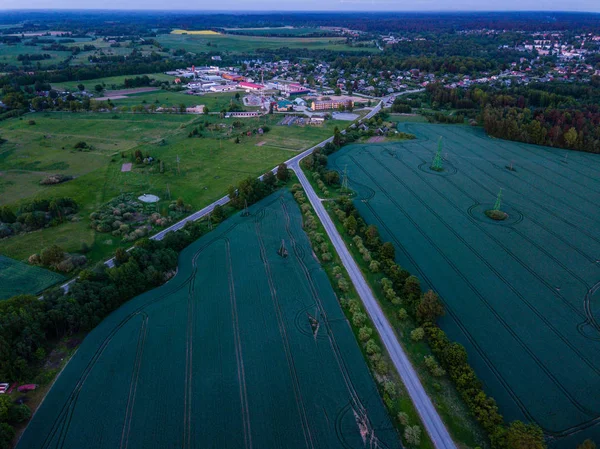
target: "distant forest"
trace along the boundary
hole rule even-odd
[[[305,26],[309,27],[322,26],[344,27],[369,33],[402,32],[414,33],[433,32],[454,32],[473,29],[491,29],[514,30],[530,32],[547,30],[566,31],[576,29],[582,32],[600,31],[600,14],[553,12],[523,12],[435,13],[378,13],[332,13],[297,13],[249,13],[233,14],[202,12],[94,11],[4,11],[0,17],[0,24],[24,23],[23,27],[2,30],[6,34],[14,32],[41,31],[52,29],[77,29],[80,33],[93,32],[98,35],[149,35],[166,31],[172,28],[195,29],[221,29],[225,27],[249,28],[256,27]]]

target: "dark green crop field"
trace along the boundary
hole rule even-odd
[[[7,299],[15,295],[28,294],[36,294],[59,282],[65,278],[59,274],[39,267],[29,265],[0,255],[0,300]]]
[[[179,257],[178,274],[165,285],[134,298],[104,320],[86,339],[55,383],[18,444],[19,449],[58,448],[69,449],[160,448],[361,448],[365,447],[400,448],[400,444],[355,339],[326,276],[313,255],[309,240],[302,229],[300,212],[290,193],[277,193],[250,208],[250,216],[234,216],[184,250]],[[284,258],[277,255],[283,238],[290,255]]]
[[[471,362],[489,394],[496,399],[504,418],[534,421],[542,427],[555,447],[572,448],[586,438],[600,439],[600,173],[600,157],[587,154],[534,146],[489,138],[482,130],[468,127],[405,123],[399,125],[400,130],[415,134],[417,140],[385,144],[352,145],[329,157],[329,164],[342,172],[346,166],[351,187],[359,192],[355,204],[367,221],[378,226],[383,237],[395,243],[398,262],[420,279],[424,287],[434,289],[444,301],[448,312],[440,324],[451,338],[466,346]],[[493,221],[484,212],[492,208],[501,187],[503,192],[502,210],[509,215],[505,221]],[[430,168],[440,135],[443,143],[443,171],[435,172]]]

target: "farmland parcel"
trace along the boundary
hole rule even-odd
[[[64,279],[61,275],[45,269],[29,265],[0,255],[0,300],[7,299],[13,296],[24,294],[36,294]]]
[[[398,438],[327,278],[314,257],[308,240],[301,227],[301,214],[290,194],[275,194],[250,208],[250,216],[235,216],[182,251],[177,275],[163,286],[132,299],[91,332],[55,384],[19,442],[18,448],[244,448],[337,448],[358,448],[370,444],[385,448],[399,448]],[[277,255],[283,240],[289,253],[288,258]]]
[[[441,321],[441,325],[451,338],[465,345],[474,368],[508,420],[519,419],[537,422],[560,448],[574,447],[586,438],[600,439],[600,392],[598,385],[600,369],[600,242],[598,205],[600,201],[600,156],[570,152],[566,159],[564,151],[492,139],[478,129],[464,127],[416,124],[402,124],[400,129],[417,135],[417,140],[387,144],[352,145],[329,157],[329,165],[343,172],[346,167],[352,189],[359,193],[354,203],[367,222],[378,225],[383,236],[396,244],[398,262],[421,279],[424,287],[434,289],[445,302],[448,313]],[[508,213],[508,219],[498,222],[487,217],[484,212],[492,208],[501,187],[503,191],[502,210]],[[440,135],[443,143],[443,171],[437,172],[430,169]]]

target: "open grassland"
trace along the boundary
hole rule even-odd
[[[199,448],[284,447],[357,448],[361,447],[400,448],[400,444],[356,341],[324,271],[320,268],[302,227],[300,211],[289,192],[274,194],[250,208],[250,217],[234,216],[184,250],[180,255],[177,275],[165,285],[134,298],[104,320],[86,338],[45,398],[19,443],[18,448],[80,448],[82,444],[93,449],[124,447],[164,448],[169,447]],[[290,255],[283,259],[277,252],[284,238]]]
[[[167,35],[159,35],[156,39],[164,46],[170,49],[184,49],[189,52],[198,53],[212,51],[219,51],[235,53],[246,53],[253,52],[258,49],[277,49],[286,47],[292,49],[327,50],[345,52],[352,51],[375,52],[379,50],[375,47],[367,48],[352,47],[346,44],[344,38],[318,38],[284,37],[246,36],[217,34],[213,35],[185,35],[169,34]]]
[[[32,55],[47,54],[52,57],[49,59],[44,59],[39,61],[32,61],[29,67],[37,67],[38,62],[41,68],[63,61],[72,54],[70,51],[63,51],[43,50],[43,45],[31,46],[24,45],[24,43],[10,44],[0,43],[0,64],[6,64],[13,65],[20,68],[24,67],[21,61],[18,60],[18,56],[28,54]]]
[[[132,78],[144,76],[145,75],[123,75],[121,76],[116,76],[99,78],[88,80],[76,81],[72,81],[61,83],[52,83],[52,88],[61,91],[78,91],[78,84],[83,84],[87,91],[92,91],[97,84],[104,85],[107,90],[114,90],[122,88],[125,88],[124,81],[127,78]],[[162,73],[152,73],[150,74],[145,74],[150,78],[159,81],[171,81],[176,78]]]
[[[111,101],[117,106],[126,106],[130,107],[142,104],[146,105],[154,104],[158,106],[178,107],[181,103],[187,106],[204,105],[208,107],[210,111],[215,112],[228,108],[231,104],[231,102],[235,102],[235,92],[209,94],[201,95],[190,95],[183,92],[176,92],[161,90],[160,91],[146,92],[135,94],[127,95],[127,98],[117,99]]]
[[[137,195],[152,193],[160,197],[159,210],[166,215],[169,202],[181,197],[196,210],[222,197],[229,186],[248,176],[258,176],[284,160],[332,135],[334,126],[343,124],[332,120],[322,127],[284,127],[274,125],[282,119],[277,115],[248,119],[221,119],[217,116],[174,114],[37,113],[28,115],[23,120],[13,119],[0,123],[0,134],[6,141],[0,147],[0,205],[17,206],[19,201],[30,198],[73,197],[80,206],[80,221],[0,240],[0,253],[21,260],[56,242],[67,251],[79,251],[83,242],[91,247],[90,260],[96,261],[106,258],[119,245],[128,245],[109,233],[97,233],[89,227],[89,214],[120,193],[132,192]],[[137,149],[163,161],[165,173],[160,173],[158,165],[135,164],[131,172],[121,172],[121,163],[130,162],[130,155]],[[272,131],[263,135],[243,136],[236,145],[232,124],[237,121],[249,129],[269,125]],[[54,172],[74,176],[73,180],[59,185],[43,186],[38,182]],[[217,129],[204,129],[202,138],[187,138],[191,130],[206,122],[219,125]],[[73,146],[81,140],[93,146],[92,151],[76,151]],[[34,120],[36,125],[28,125],[29,120]]]
[[[352,145],[331,156],[329,160],[332,167],[342,170],[347,167],[351,187],[359,192],[355,205],[368,222],[377,224],[385,240],[391,240],[396,246],[398,263],[419,277],[424,287],[434,289],[444,301],[448,313],[440,322],[450,338],[466,346],[471,362],[490,395],[497,400],[502,414],[508,419],[530,420],[538,423],[560,448],[569,448],[586,438],[600,439],[600,393],[596,387],[600,368],[600,263],[600,244],[598,206],[600,202],[600,158],[588,154],[570,153],[567,161],[563,151],[488,138],[481,130],[467,127],[404,123],[398,129],[417,135],[418,139],[390,144]],[[501,187],[504,200],[502,208],[509,215],[505,221],[497,222],[487,218],[484,212],[492,207]],[[440,135],[443,139],[444,171],[438,173],[429,169]]]
[[[64,279],[64,277],[54,272],[20,262],[0,255],[0,300],[7,299],[13,296],[25,294],[36,294],[57,283]]]

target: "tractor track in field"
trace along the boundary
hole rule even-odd
[[[569,341],[567,337],[563,336],[535,306],[507,280],[504,276],[458,233],[453,230],[454,229],[449,223],[443,222],[447,229],[452,230],[453,233],[483,264],[503,282],[507,288],[511,291],[550,329],[561,340],[587,365],[598,375],[600,375],[600,370],[589,360]],[[547,287],[552,292],[559,297],[562,301],[582,318],[586,318],[570,302],[559,293],[536,272],[529,267],[522,261],[507,247],[502,242],[487,231],[484,227],[471,217],[467,215],[468,219],[474,225],[484,234],[493,241],[506,253]],[[408,190],[412,195],[416,199],[440,220],[442,219],[427,205],[426,201],[419,197],[416,192],[409,187],[384,164],[370,153],[371,158]],[[400,161],[405,167],[413,172],[421,181],[427,185],[462,215],[464,210],[451,201],[449,197],[445,195],[423,178],[415,171],[403,161]],[[588,284],[582,284],[589,290]]]
[[[75,407],[81,391],[94,366],[106,349],[108,345],[116,333],[121,329],[134,317],[138,315],[142,315],[142,320],[147,320],[147,315],[142,310],[129,315],[116,326],[112,329],[110,333],[92,355],[92,359],[87,363],[73,390],[62,407],[52,426],[51,430],[46,436],[41,447],[45,449],[52,446],[58,449],[64,446],[66,437],[68,432]],[[59,436],[56,444],[51,444],[55,436]]]
[[[295,256],[308,283],[311,294],[317,306],[321,320],[320,324],[325,327],[328,340],[333,354],[345,383],[346,388],[349,394],[353,410],[362,424],[364,424],[368,432],[369,438],[375,445],[370,447],[387,448],[377,438],[373,427],[369,419],[367,411],[359,396],[353,383],[347,367],[340,350],[329,322],[326,311],[312,277],[301,255],[303,253],[299,250],[299,246],[291,229],[291,222],[288,210],[285,201],[281,200],[280,203],[285,219],[285,227]],[[343,441],[342,437],[338,433],[338,440]]]
[[[315,445],[309,423],[308,416],[304,403],[297,373],[287,334],[283,315],[279,301],[274,281],[273,280],[267,253],[261,233],[260,220],[255,220],[255,231],[260,252],[260,257],[263,264],[277,321],[279,331],[289,370],[302,427],[306,446],[310,449],[314,449]]]
[[[583,251],[572,244],[563,237],[553,231],[545,226],[540,222],[531,216],[527,215],[527,219],[537,225],[541,229],[545,231],[553,236],[562,242],[567,246],[579,254],[586,259],[591,262],[595,261],[592,257],[583,252]],[[473,182],[489,193],[492,197],[496,195],[497,192],[493,192],[479,181],[474,178],[467,173],[463,173],[465,177],[469,179]],[[422,144],[418,144],[424,148],[425,148]],[[473,167],[478,168],[474,164]]]
[[[582,331],[582,326],[589,324],[598,332],[600,332],[600,326],[591,308],[590,296],[586,295],[583,300],[584,313],[583,315],[565,298],[548,284],[543,281],[554,294],[555,294],[578,315],[582,317],[585,321],[578,325],[578,330],[585,338],[592,338]],[[549,256],[575,279],[577,280],[589,291],[590,285],[552,256],[514,226],[510,226],[512,230],[528,241],[537,248]],[[559,240],[586,259],[590,262],[594,263],[596,261],[559,235],[544,226],[538,221],[530,216],[526,217],[539,227]],[[464,173],[465,178],[466,177],[493,196],[493,192],[479,181]],[[477,201],[469,195],[460,187],[451,181],[454,186],[475,201]],[[406,147],[403,148],[413,154],[416,154]],[[532,271],[525,265],[526,270]],[[423,148],[425,148],[422,144],[418,144]]]
[[[237,311],[237,300],[236,296],[232,262],[231,255],[230,242],[227,237],[225,240],[226,246],[227,269],[230,299],[230,303],[232,316],[232,324],[234,336],[234,342],[237,367],[237,372],[239,384],[239,391],[242,414],[243,429],[244,437],[244,447],[247,449],[252,449],[252,438],[250,416],[250,412],[248,402],[247,389],[241,339],[240,334],[239,318]]]
[[[558,220],[572,227],[582,234],[586,236],[590,239],[600,244],[600,239],[588,233],[586,230],[579,227],[575,224],[552,211],[547,207],[542,205],[537,201],[531,198],[526,198],[530,203],[535,204],[541,209],[553,216]],[[505,190],[510,191],[519,196],[524,198],[524,195],[506,183],[502,182],[497,178],[484,171],[484,170],[474,164],[469,164],[473,167],[484,174],[488,178],[493,179],[500,185],[506,185]],[[553,197],[553,199],[563,204],[574,213],[599,224],[600,223],[597,219],[591,218],[574,208],[569,204],[559,199]],[[513,172],[508,172],[508,174],[519,181],[520,181],[537,191],[541,191],[542,195],[547,193],[545,192],[533,184],[518,177]],[[465,150],[470,152],[472,154],[476,154],[471,150],[465,147]],[[486,162],[490,162],[483,159]]]
[[[584,314],[551,285],[526,263],[510,250],[498,239],[488,232],[479,224],[469,216],[470,221],[481,231],[497,244],[509,255],[527,271],[540,281],[570,309],[577,315],[585,320],[584,324],[589,324],[595,329],[600,332],[600,326],[597,322],[590,308],[586,306],[584,300]],[[510,225],[511,229],[537,249],[548,257],[564,270],[574,279],[578,281],[588,292],[590,285],[577,274],[570,269],[558,259],[543,248],[520,231],[518,227]],[[453,206],[460,213],[464,211],[458,206],[447,196],[423,178],[407,164],[403,160],[399,160],[406,168],[410,170],[440,196]],[[448,181],[465,196],[475,202],[478,202],[475,198],[451,180]],[[385,169],[397,179],[398,179],[389,169],[372,155],[371,156]],[[491,193],[486,187],[474,180],[472,180],[482,188]],[[593,368],[599,375],[600,370]],[[414,154],[410,149],[406,149],[412,154]],[[522,297],[521,293],[517,293],[521,299]],[[539,312],[535,313],[540,316]]]
[[[475,287],[466,276],[458,268],[443,252],[439,246],[427,235],[401,206],[390,196],[379,182],[361,166],[359,167],[392,203],[413,225],[454,271],[480,300],[496,318],[497,320],[531,358],[546,375],[579,411],[588,415],[595,416],[594,412],[589,411],[576,400],[562,384],[542,362],[535,354],[510,327],[479,291]],[[348,157],[358,166],[357,162],[352,155]],[[440,218],[441,223],[446,223]]]
[[[526,164],[519,165],[519,171],[522,170],[530,173],[535,177],[539,178],[552,185],[567,192],[569,194],[577,197],[584,201],[589,203],[593,206],[596,204],[585,197],[569,190],[565,187],[527,168]],[[600,191],[596,190],[592,187],[581,184],[577,182],[577,178],[569,178],[560,172],[554,171],[548,165],[543,166],[555,175],[574,183],[579,187],[595,193],[595,194],[600,195]],[[591,180],[594,185],[598,183],[597,179],[591,178],[591,177],[565,166],[565,164],[561,164],[560,161],[548,159],[541,156],[544,159],[557,164],[563,168],[567,168],[576,173],[580,177],[585,177]],[[498,153],[495,147],[485,147],[484,146],[485,150],[499,158],[506,160],[507,163],[511,160]],[[518,157],[523,156],[506,147],[500,140],[496,146],[498,148],[516,155]],[[532,154],[531,149],[527,148],[522,144],[518,144],[516,145]],[[481,160],[494,164],[489,160],[481,158]],[[452,135],[456,136],[456,132],[450,130]],[[485,142],[489,142],[485,139],[479,139]],[[580,215],[585,216],[582,212],[579,212]],[[595,218],[586,217],[593,220]],[[497,168],[501,169],[504,167],[499,167]]]
[[[586,174],[580,172],[564,164],[562,159],[552,158],[545,157],[542,152],[536,153],[524,143],[518,142],[514,142],[515,146],[531,154],[541,157],[541,158],[558,166],[563,169],[567,169],[573,172],[575,172],[576,176],[586,178],[592,181],[595,185],[598,181],[598,180]],[[545,165],[551,172],[571,182],[574,182],[581,187],[588,189],[600,195],[600,191],[593,189],[578,182],[576,178],[571,179],[564,175],[560,171],[552,170],[549,165]],[[497,143],[499,148],[516,155],[521,156],[513,150],[506,147],[501,139],[499,139],[493,143]],[[569,163],[573,162],[580,165],[584,166],[585,168],[589,168],[589,166],[575,160],[571,159]],[[475,135],[475,137],[487,143],[488,140]],[[532,173],[536,176],[546,179],[538,174]],[[573,150],[565,150],[568,154]]]
[[[129,437],[133,418],[133,414],[140,371],[148,328],[148,315],[144,313],[144,318],[140,329],[133,372],[132,373],[126,409],[125,419],[121,436],[120,449],[127,449],[129,441]]]

